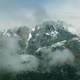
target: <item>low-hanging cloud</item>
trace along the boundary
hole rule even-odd
[[[62,50],[58,49],[53,52],[53,50],[52,52],[50,48],[44,48],[46,47],[42,48],[39,50],[43,53],[42,56],[42,64],[46,71],[50,71],[51,67],[60,65],[69,64],[67,65],[72,65],[74,62],[75,57],[74,56],[72,52],[68,49],[64,49]]]
[[[37,69],[38,65],[39,65],[38,60],[35,56],[26,54],[27,55],[18,55],[17,51],[19,47],[18,42],[18,38],[16,37],[8,37],[4,36],[6,37],[1,37],[0,40],[0,70],[5,70],[6,71],[13,72],[28,71],[35,71]]]

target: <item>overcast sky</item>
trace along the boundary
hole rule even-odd
[[[80,31],[80,0],[0,0],[0,29],[5,28],[7,28],[12,27],[10,28],[17,26],[25,25],[31,27],[35,26],[36,22],[37,24],[39,23],[46,20],[51,20],[60,19],[72,24],[73,25],[74,25],[77,30]]]

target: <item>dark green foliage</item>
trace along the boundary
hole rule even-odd
[[[0,80],[79,80],[80,76],[76,75],[77,70],[76,69],[74,66],[66,65],[62,65],[64,66],[55,66],[53,67],[51,72],[49,73],[45,73],[35,72],[31,72],[27,73],[25,72],[19,73],[14,75],[9,73],[8,75],[8,73],[3,75],[4,76],[1,76]]]
[[[20,39],[22,40],[19,40],[19,45],[23,50],[26,46],[26,41],[24,39]]]
[[[74,37],[76,37],[76,35],[74,35],[69,32],[65,30],[58,30],[60,34],[58,35],[58,39],[59,41],[62,40],[60,41],[65,40],[69,40],[73,38]]]
[[[16,34],[20,37],[19,44],[22,49],[25,49],[27,45],[27,40],[29,36],[29,31],[30,31],[28,27],[24,26],[23,27],[19,27],[16,32]]]
[[[68,48],[75,54],[76,52],[76,54],[80,54],[80,41],[78,40],[71,40],[73,41],[69,41],[67,44]]]

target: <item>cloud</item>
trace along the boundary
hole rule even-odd
[[[39,65],[39,61],[38,58],[34,57],[36,56],[26,54],[24,55],[25,54],[19,55],[17,51],[19,48],[18,42],[18,38],[12,37],[7,37],[5,36],[1,37],[0,35],[0,72],[2,70],[6,72],[6,71],[10,72],[14,72],[29,71],[36,71]]]
[[[67,49],[65,49],[61,51],[57,50],[52,54],[52,60],[50,62],[51,65],[64,64],[72,64],[74,61],[74,55]]]
[[[80,0],[50,0],[52,1],[46,0],[32,0],[28,1],[24,0],[24,1],[19,0],[15,1],[11,0],[5,1],[7,0],[0,0],[0,29],[7,28],[13,28],[13,27],[25,25],[31,27],[31,28],[35,26],[37,24],[42,22],[46,20],[53,20],[60,19],[67,22],[68,23],[74,25],[74,27],[77,33],[78,32],[80,31],[79,25],[80,27],[79,21],[80,23],[80,4],[79,6]]]
[[[59,66],[60,65],[61,66],[65,64],[67,64],[71,65],[75,62],[74,61],[75,58],[72,52],[68,49],[67,48],[62,50],[56,49],[56,50],[52,52],[50,48],[49,48],[43,47],[45,48],[41,48],[40,51],[42,53],[41,56],[41,61],[42,59],[41,65],[43,69],[42,68],[43,72],[48,71],[50,72],[51,68],[55,66]]]

